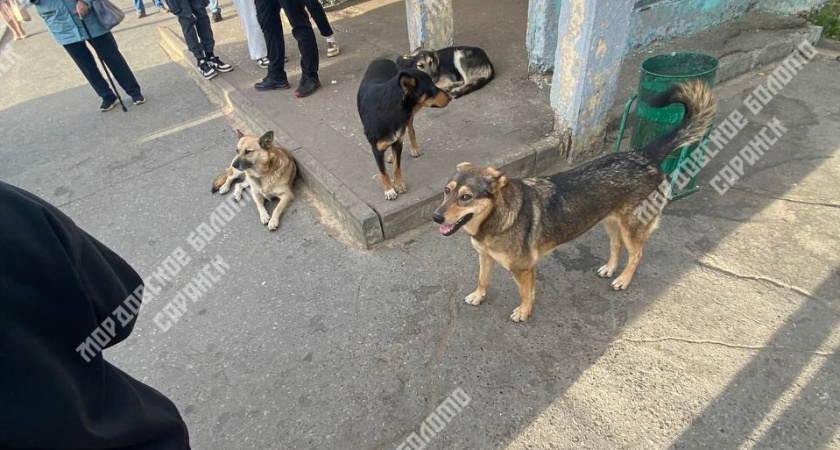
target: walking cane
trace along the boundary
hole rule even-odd
[[[110,84],[114,92],[118,99],[123,111],[127,113],[127,109],[111,76],[109,69],[96,50],[94,49],[98,59],[104,70]],[[84,20],[84,18],[80,18],[80,20],[88,37],[88,40],[92,38],[92,37]]]

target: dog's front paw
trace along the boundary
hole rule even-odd
[[[233,195],[233,197],[235,201],[240,202],[242,199],[242,190],[236,190]]]
[[[223,195],[229,192],[230,187],[227,185],[223,185],[219,188],[218,192]]]
[[[521,306],[516,308],[513,312],[510,317],[511,320],[518,323],[527,321],[530,315],[530,311],[526,311]]]
[[[405,193],[407,189],[405,183],[403,182],[395,182],[394,185],[394,190],[399,194]]]
[[[410,155],[415,158],[420,157],[421,155],[420,148],[418,147],[411,147],[410,150]]]
[[[271,231],[275,231],[279,226],[279,217],[277,220],[271,219],[268,223],[268,230]]]
[[[598,276],[604,278],[608,278],[612,277],[616,269],[616,267],[612,267],[606,264],[599,268],[597,272]]]
[[[483,301],[485,299],[486,293],[482,293],[477,290],[465,297],[465,302],[470,305],[479,306]]]
[[[396,199],[398,195],[396,191],[393,188],[386,191],[384,191],[384,195],[387,200],[394,200]]]
[[[263,225],[264,225],[268,224],[270,220],[270,216],[267,212],[263,211],[261,211],[260,214],[260,220]]]
[[[629,276],[622,274],[615,279],[611,284],[612,289],[617,290],[626,290],[629,286],[629,285],[632,280],[632,276]]]

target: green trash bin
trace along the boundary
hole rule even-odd
[[[620,128],[616,151],[619,149],[630,108],[634,100],[638,100],[636,104],[636,109],[630,148],[635,151],[654,139],[670,131],[680,123],[684,114],[684,107],[680,104],[675,104],[662,108],[654,108],[649,106],[650,99],[674,85],[697,77],[713,87],[719,60],[706,54],[689,52],[671,53],[652,56],[642,63],[638,92],[630,97],[626,105]],[[676,150],[664,160],[661,167],[663,171],[670,174],[680,166],[682,162],[699,144]],[[696,190],[696,173],[690,174],[691,182],[684,188],[676,192],[675,183],[677,177],[672,177],[672,189],[671,198],[681,197]]]

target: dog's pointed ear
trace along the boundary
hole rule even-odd
[[[274,141],[274,131],[269,131],[260,137],[259,142],[260,147],[264,149],[270,149]]]
[[[404,96],[406,96],[415,90],[417,86],[418,80],[413,76],[407,73],[401,73],[399,76],[399,84]]]
[[[239,129],[237,127],[236,131],[238,138],[241,138],[245,136],[243,132]]]
[[[491,181],[488,191],[493,194],[495,194],[508,185],[509,180],[505,173],[502,172],[493,167],[487,167],[487,174]]]
[[[471,162],[461,162],[463,163],[459,163],[456,167],[456,171],[462,171],[467,169],[474,166],[473,165]]]
[[[423,48],[422,46],[419,46],[412,51],[411,56],[415,56],[419,54],[422,52]]]

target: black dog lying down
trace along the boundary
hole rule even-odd
[[[357,106],[367,140],[370,144],[380,172],[382,188],[386,199],[392,200],[397,198],[398,193],[404,193],[406,189],[401,172],[401,156],[404,135],[407,129],[411,142],[411,154],[415,157],[420,155],[413,127],[413,116],[423,107],[444,107],[450,102],[451,96],[436,86],[429,75],[416,69],[398,70],[395,62],[387,59],[377,59],[370,64],[360,85],[357,97]],[[394,181],[393,186],[385,168],[384,153],[391,147],[394,163]]]
[[[444,48],[436,51],[419,48],[409,55],[397,57],[397,64],[400,69],[414,68],[422,71],[430,75],[438,87],[447,91],[452,97],[456,98],[481,88],[494,78],[494,68],[487,54],[483,49],[475,47],[458,46]]]

